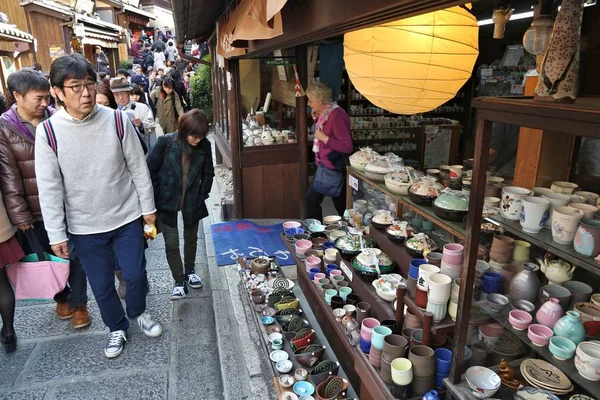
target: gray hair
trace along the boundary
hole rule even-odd
[[[308,97],[310,97],[315,100],[327,104],[333,102],[332,95],[332,90],[330,86],[324,83],[320,82],[312,82],[308,87],[306,91]]]

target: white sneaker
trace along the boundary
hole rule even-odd
[[[178,300],[183,298],[186,297],[187,293],[185,286],[184,287],[185,283],[184,282],[181,286],[179,285],[174,286],[170,300]]]
[[[200,278],[197,274],[193,273],[187,276],[187,283],[190,287],[195,289],[202,288],[203,284]]]
[[[119,356],[122,352],[126,339],[125,331],[121,330],[110,332],[108,336],[108,340],[107,344],[105,348],[105,356],[109,358],[113,358]]]
[[[147,336],[152,337],[156,337],[160,336],[162,332],[162,328],[160,324],[154,320],[150,314],[144,312],[136,319],[143,333]]]

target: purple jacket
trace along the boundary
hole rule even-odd
[[[348,155],[352,153],[353,149],[352,138],[350,128],[350,121],[349,117],[343,109],[339,107],[332,111],[327,121],[323,127],[323,131],[328,137],[328,141],[326,145],[323,141],[319,143],[319,152],[315,156],[317,165],[322,165],[327,168],[332,169],[338,169],[333,164],[331,156],[333,156],[332,152],[342,153]]]

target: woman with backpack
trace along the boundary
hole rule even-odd
[[[156,109],[156,113],[157,123],[159,123],[165,133],[169,133],[177,131],[178,127],[178,118],[184,114],[182,105],[178,95],[174,92],[173,87],[174,83],[172,78],[168,77],[165,77],[160,88],[155,89],[151,94],[151,98],[155,105]]]

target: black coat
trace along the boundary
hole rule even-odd
[[[182,178],[182,152],[177,137],[177,133],[172,133],[160,137],[148,155],[147,160],[154,190],[155,203],[158,215],[163,223],[172,227],[176,226],[178,208],[183,191]],[[192,151],[186,184],[186,192],[182,211],[184,223],[184,227],[189,227],[209,215],[205,202],[209,196],[214,176],[214,170],[210,142],[205,138]]]

